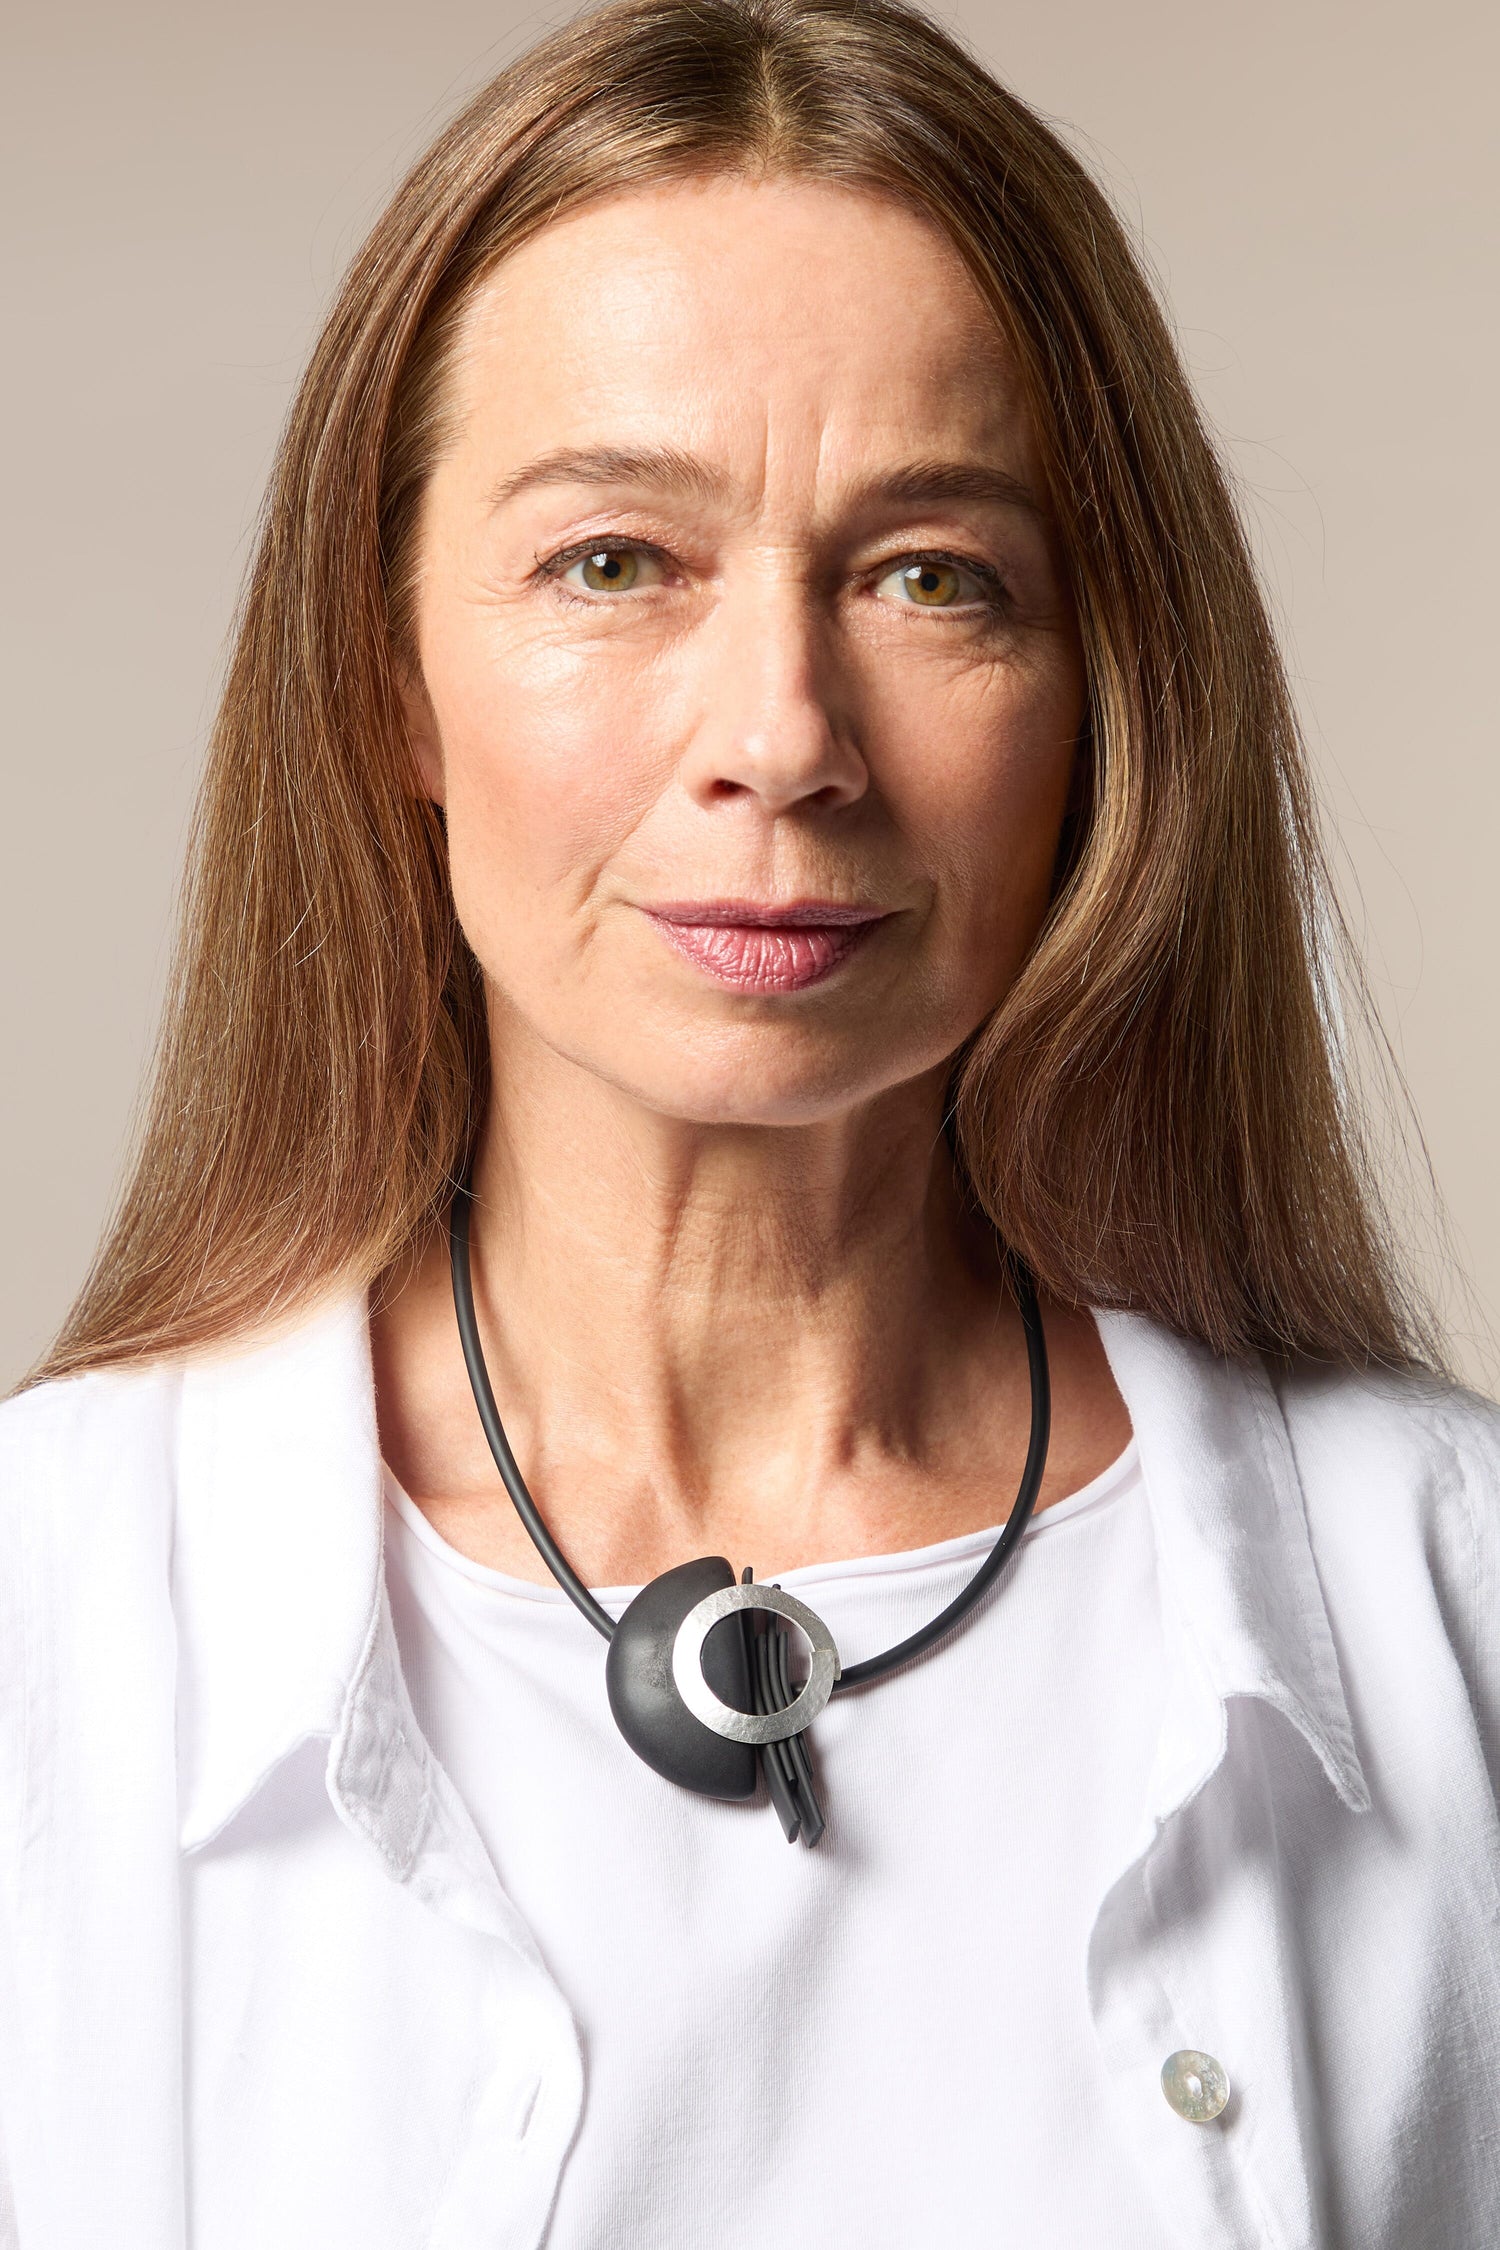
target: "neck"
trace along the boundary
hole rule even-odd
[[[1024,1350],[992,1234],[965,1210],[941,1126],[942,1084],[935,1078],[896,1088],[837,1118],[775,1127],[703,1126],[663,1117],[556,1056],[515,1055],[499,1062],[474,1178],[473,1271],[482,1332],[500,1412],[534,1496],[576,1566],[595,1583],[634,1582],[690,1554],[719,1551],[762,1572],[828,1556],[889,1551],[1001,1518],[1030,1420]],[[538,1575],[487,1457],[457,1355],[443,1246],[376,1322],[376,1364],[386,1456],[449,1538],[482,1558]]]
[[[686,1490],[711,1488],[750,1433],[812,1458],[843,1453],[860,1426],[904,1420],[910,1392],[968,1297],[994,1290],[993,1254],[965,1223],[941,1131],[936,1089],[903,1087],[856,1114],[804,1126],[747,1129],[685,1125],[644,1111],[591,1080],[557,1103],[532,1084],[525,1102],[497,1101],[476,1168],[476,1249],[490,1306],[525,1305],[530,1342],[517,1352],[571,1415],[596,1420],[601,1377],[615,1398],[607,1411],[628,1421],[630,1447],[664,1451],[658,1467]]]

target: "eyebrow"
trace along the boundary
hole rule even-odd
[[[604,446],[592,448],[560,448],[539,456],[510,473],[492,490],[491,505],[497,509],[525,490],[555,485],[636,486],[691,499],[722,499],[730,481],[697,456],[672,446],[637,448]],[[1040,515],[1045,512],[1043,500],[1023,478],[981,461],[927,459],[880,473],[855,489],[855,506],[935,504],[961,502],[1019,507]]]

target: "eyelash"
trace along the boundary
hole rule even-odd
[[[591,607],[597,603],[588,596],[575,593],[564,584],[566,572],[578,562],[598,553],[633,552],[648,556],[665,568],[671,568],[672,558],[666,549],[649,540],[625,537],[598,537],[571,545],[548,557],[536,557],[536,575],[553,581],[564,598]],[[976,578],[984,589],[983,606],[996,615],[1008,607],[1009,596],[1002,577],[995,567],[975,557],[946,550],[905,550],[864,575],[865,583],[874,585],[901,566],[935,565],[961,570]],[[963,604],[961,610],[970,610],[975,605]]]

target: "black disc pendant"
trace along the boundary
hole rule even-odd
[[[756,1793],[758,1760],[755,1746],[725,1739],[697,1719],[681,1698],[673,1675],[673,1646],[685,1618],[705,1597],[736,1584],[730,1564],[723,1557],[706,1557],[672,1568],[645,1585],[616,1624],[608,1648],[605,1671],[610,1706],[619,1730],[636,1753],[665,1779],[703,1795],[738,1801]],[[754,1713],[756,1705],[741,1615],[735,1614],[715,1626],[702,1645],[702,1672],[713,1692],[734,1710]]]

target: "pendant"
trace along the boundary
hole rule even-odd
[[[663,1573],[641,1590],[614,1628],[606,1661],[606,1682],[613,1716],[630,1747],[666,1779],[705,1795],[738,1800],[754,1794],[758,1762],[788,1841],[816,1844],[825,1828],[804,1733],[832,1696],[840,1671],[837,1649],[825,1624],[807,1605],[777,1586],[755,1584],[749,1571],[738,1585],[725,1558],[708,1556]],[[792,1691],[784,1619],[801,1629],[811,1649],[809,1674],[799,1691]]]

